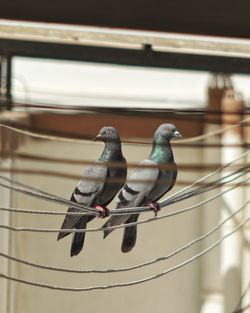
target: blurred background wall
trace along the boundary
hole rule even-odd
[[[132,170],[135,164],[148,156],[154,131],[162,122],[173,122],[185,138],[182,142],[173,142],[175,160],[179,168],[176,185],[169,195],[190,185],[196,180],[226,164],[249,149],[249,109],[248,42],[242,41],[235,47],[228,38],[233,51],[220,59],[222,52],[215,49],[214,55],[191,54],[175,51],[172,56],[167,51],[163,62],[162,55],[143,42],[139,55],[149,66],[141,66],[140,58],[128,62],[139,62],[140,67],[117,63],[120,55],[110,54],[105,63],[100,52],[101,63],[83,62],[73,62],[72,59],[81,58],[81,54],[72,43],[66,45],[54,44],[51,51],[40,42],[35,41],[30,53],[30,41],[20,42],[9,38],[8,44],[3,37],[0,41],[1,57],[1,71],[0,97],[2,108],[0,119],[2,124],[18,128],[20,132],[1,127],[1,171],[3,176],[68,199],[86,165],[98,159],[104,145],[91,142],[103,125],[113,125],[119,129],[123,143],[123,150]],[[0,313],[58,312],[94,312],[98,310],[105,312],[198,312],[230,313],[238,306],[249,306],[249,226],[247,225],[210,252],[187,265],[160,278],[139,285],[88,292],[67,292],[45,289],[0,278]],[[11,256],[44,265],[78,269],[104,269],[130,266],[168,254],[189,243],[213,228],[249,200],[249,181],[233,191],[193,210],[170,218],[139,225],[137,244],[131,253],[123,254],[120,250],[122,230],[117,230],[104,241],[100,232],[87,233],[85,249],[77,257],[69,258],[70,236],[57,243],[57,233],[14,232],[1,229],[0,244],[1,251]],[[249,215],[249,205],[244,211],[209,237],[170,259],[135,271],[103,274],[73,274],[37,269],[0,257],[1,270],[4,274],[25,280],[58,286],[84,287],[132,281],[156,274],[183,262],[207,248],[236,227]],[[1,207],[40,210],[68,210],[65,207],[1,187]],[[60,228],[63,216],[56,216],[1,212],[1,224],[19,227],[50,228]],[[162,209],[159,214],[167,213],[186,208],[226,190],[236,184],[237,180],[224,186]],[[73,49],[73,57],[68,60],[38,59],[40,50],[35,51],[38,43],[46,57],[63,49]],[[246,154],[237,164],[249,170],[249,158]],[[219,173],[213,178],[218,178],[233,171],[235,166]],[[103,220],[95,219],[88,227],[102,226]],[[15,44],[18,56],[7,55]],[[141,218],[153,217],[153,213],[144,213]],[[243,56],[236,50],[240,46],[244,51]],[[181,41],[178,36],[175,43],[179,47]],[[204,45],[204,38],[200,41],[196,39],[198,44]],[[125,50],[124,54],[132,56],[131,51]],[[20,36],[18,30],[12,36]],[[80,43],[78,48],[83,49],[84,45]],[[84,54],[84,58],[95,58]],[[109,206],[114,209],[115,201]],[[29,53],[37,56],[31,59]],[[126,34],[127,39],[135,38]],[[49,31],[48,36],[55,35]],[[231,74],[232,68],[237,70]]]

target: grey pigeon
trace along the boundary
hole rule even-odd
[[[112,200],[125,183],[127,172],[127,167],[126,160],[123,156],[121,147],[121,143],[118,131],[113,127],[103,127],[100,131],[95,140],[101,140],[105,142],[105,147],[98,161],[88,167],[71,195],[71,201],[82,204],[89,207],[96,207],[96,209],[100,211],[100,215],[104,217],[108,215],[108,210],[106,207]],[[68,215],[65,218],[61,227],[62,230],[59,232],[57,240],[59,240],[70,234],[70,232],[64,232],[63,229],[86,229],[88,222],[95,218],[93,215],[87,215],[83,216],[77,215]],[[73,236],[70,253],[71,257],[78,254],[82,249],[84,244],[85,234],[84,232],[80,233],[74,233]],[[67,212],[81,212],[79,208],[70,207]]]
[[[173,124],[164,123],[158,127],[154,135],[153,146],[149,158],[141,162],[137,168],[132,172],[127,182],[119,193],[118,196],[118,202],[116,208],[124,208],[145,206],[149,206],[156,212],[160,209],[157,201],[174,186],[177,175],[177,168],[175,164],[170,142],[171,138],[176,137],[182,137]],[[104,238],[108,236],[112,231],[112,229],[104,229],[107,227],[128,223],[137,222],[139,214],[134,214],[132,215],[117,215],[111,216],[107,222],[103,225],[104,233]],[[137,228],[136,226],[124,227],[123,239],[121,248],[122,252],[129,252],[134,246],[136,242]]]

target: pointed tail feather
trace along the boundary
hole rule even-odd
[[[110,221],[108,221],[102,226],[103,230],[103,238],[105,239],[112,231],[112,229],[106,229],[106,227],[110,227],[112,226],[112,222]]]
[[[75,224],[76,226],[79,221],[79,219],[82,217],[79,215],[66,215],[61,227],[61,230],[58,235],[57,239],[58,241],[63,238],[70,234],[72,232],[66,232],[62,230],[66,229],[71,229],[75,228]],[[70,207],[68,210],[68,212],[80,212],[82,211],[78,209],[73,207]],[[72,201],[72,198],[71,199]]]
[[[69,224],[70,218],[72,216],[66,216],[62,224],[61,229],[61,230],[58,234],[57,241],[58,241],[63,238],[70,234],[70,232],[64,232],[63,229],[69,229],[74,227],[71,226],[70,228]]]
[[[83,247],[85,238],[85,232],[80,232],[82,233],[74,233],[72,241],[70,255],[71,257],[79,254]],[[83,218],[82,218],[76,226],[76,229],[86,229],[88,220],[89,219],[85,217]]]
[[[57,240],[58,241],[63,238],[70,234],[70,232],[65,232],[61,231],[58,233]]]
[[[125,253],[131,251],[134,246],[135,246],[137,235],[137,227],[135,224],[134,226],[126,227],[124,229],[123,239],[121,249],[122,252]],[[126,222],[126,224],[136,222],[138,219],[139,215],[138,214],[136,215],[132,215]]]
[[[106,238],[111,232],[115,230],[116,229],[107,229],[105,228],[119,225],[123,223],[128,219],[129,215],[116,215],[118,216],[114,216],[110,217],[108,221],[102,226],[104,235],[103,234],[103,238]]]

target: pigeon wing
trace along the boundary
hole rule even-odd
[[[147,159],[143,161],[139,164],[139,167],[134,170],[131,174],[127,182],[119,193],[117,201],[117,208],[128,207],[133,207],[140,206],[142,202],[147,196],[154,187],[156,183],[159,174],[159,170],[156,162]],[[105,230],[105,228],[110,226],[119,225],[125,222],[131,215],[115,215],[110,217],[108,221],[103,225],[104,231],[104,239],[110,232],[111,234],[112,230]]]
[[[83,175],[81,179],[72,193],[71,200],[77,203],[83,204],[90,207],[94,200],[102,191],[104,187],[108,174],[108,170],[107,166],[104,162],[98,161],[91,166],[87,168]],[[75,227],[82,215],[69,215],[66,216],[61,228],[64,229],[70,229]],[[82,212],[82,210],[74,207],[70,207],[67,212]]]
[[[124,186],[120,192],[118,196],[118,204],[121,203],[121,204],[125,202],[127,206],[139,206],[142,201],[150,192],[154,187],[156,183],[159,173],[159,169],[156,162],[147,159],[143,161],[139,164],[139,167],[134,170],[131,174],[127,182]]]
[[[172,169],[164,173],[163,171],[160,171],[159,174],[157,181],[157,182],[154,187],[148,195],[148,198],[149,202],[153,201],[157,201],[165,194],[172,189],[175,183],[177,175],[177,168],[175,163],[173,163],[171,168]]]

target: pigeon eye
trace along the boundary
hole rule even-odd
[[[106,133],[108,135],[112,134],[111,133],[111,130],[107,130]]]
[[[172,130],[168,127],[166,127],[166,130],[170,132]]]

